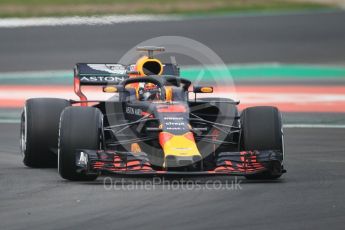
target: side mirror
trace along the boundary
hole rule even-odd
[[[193,92],[196,93],[213,93],[213,87],[209,86],[193,86]]]
[[[103,92],[108,93],[117,93],[125,91],[123,90],[123,86],[119,85],[114,85],[112,86],[104,86],[103,88]]]

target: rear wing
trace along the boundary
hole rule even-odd
[[[106,64],[96,63],[92,64],[84,63],[76,63],[74,70],[74,90],[77,95],[80,99],[82,106],[87,106],[87,97],[83,94],[81,89],[83,85],[107,86],[108,84],[113,85],[117,85],[130,77],[130,72],[134,70],[134,65],[128,65],[128,66],[116,63],[110,63]],[[175,64],[170,63],[162,64],[163,68],[162,75],[170,75],[179,76],[180,72],[179,67]]]
[[[132,65],[127,66],[120,64],[97,64],[77,63],[74,69],[74,77],[80,80],[80,85],[98,85],[119,84],[123,81],[129,78],[128,71],[132,71]],[[168,75],[179,76],[180,72],[179,67],[175,64],[167,63],[163,65],[163,71],[162,75]]]
[[[80,85],[99,85],[118,84],[130,77],[127,74],[127,67],[121,64],[93,64],[79,63],[75,65],[74,73],[74,77],[79,79]]]
[[[127,67],[121,64],[98,64],[76,63],[74,70],[74,90],[76,94],[80,99],[82,106],[87,106],[87,97],[83,93],[81,89],[83,85],[90,85],[101,86],[110,84],[115,85],[119,84],[125,80],[129,77],[127,73]]]

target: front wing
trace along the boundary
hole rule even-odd
[[[82,149],[76,151],[76,164],[78,172],[88,174],[105,174],[140,175],[226,175],[241,176],[257,174],[269,171],[270,173],[281,174],[287,172],[282,168],[283,152],[270,150],[268,151],[253,151],[231,152],[224,152],[219,154],[216,160],[216,166],[213,170],[203,171],[188,171],[188,172],[160,170],[154,170],[151,166],[149,159],[145,153],[140,153],[91,150]]]

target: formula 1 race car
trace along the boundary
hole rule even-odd
[[[190,98],[190,95],[213,93],[213,86],[192,86],[190,81],[179,76],[179,68],[176,64],[164,63],[153,57],[153,51],[164,51],[163,47],[139,47],[139,51],[147,51],[148,55],[141,58],[133,65],[111,64],[77,64],[74,70],[74,90],[81,100],[70,100],[51,98],[36,98],[27,100],[21,117],[21,148],[26,166],[36,168],[57,167],[62,178],[70,180],[95,180],[99,175],[110,174],[143,175],[240,175],[250,179],[277,179],[286,171],[283,166],[284,147],[281,114],[277,108],[266,106],[246,108],[240,116],[237,108],[238,102],[227,98],[195,97]],[[101,87],[103,92],[113,96],[108,100],[88,100],[81,90],[84,85]]]

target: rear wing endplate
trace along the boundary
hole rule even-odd
[[[83,94],[81,89],[83,85],[96,86],[104,86],[109,84],[113,85],[117,85],[128,78],[127,71],[127,67],[121,64],[95,64],[79,63],[75,65],[74,72],[74,90],[77,95],[80,99],[82,106],[87,106],[87,97]]]
[[[77,63],[74,69],[74,77],[79,79],[81,85],[99,85],[118,84],[128,78],[127,71],[127,67],[121,64],[95,64]]]

